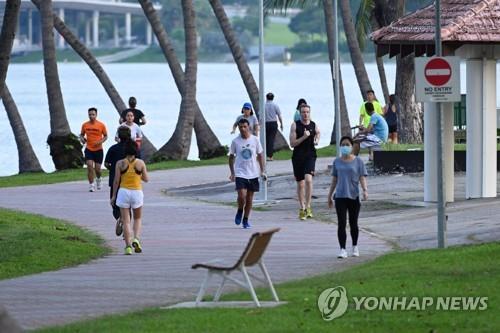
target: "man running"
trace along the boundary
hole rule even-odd
[[[127,112],[132,111],[134,115],[134,121],[137,125],[141,126],[146,124],[146,119],[144,113],[140,110],[136,108],[137,102],[136,98],[132,96],[133,97],[130,97],[128,102],[129,104],[129,108],[121,112],[119,123],[121,124],[127,120],[126,118]]]
[[[241,134],[231,142],[229,160],[230,176],[230,180],[235,182],[238,195],[237,204],[238,202],[238,209],[235,218],[235,225],[242,225],[244,229],[252,228],[248,220],[252,208],[254,193],[259,191],[259,174],[265,180],[263,149],[258,138],[250,133],[249,124],[247,119],[243,118],[238,121],[238,127]]]
[[[313,186],[313,178],[315,170],[316,154],[316,150],[315,145],[318,144],[320,137],[320,131],[318,126],[311,120],[310,115],[311,107],[304,103],[300,108],[301,119],[293,123],[290,130],[290,143],[293,149],[292,162],[294,174],[297,184],[297,194],[300,207],[299,212],[299,219],[302,220],[313,217],[311,202]]]
[[[116,163],[120,160],[125,159],[125,142],[131,139],[131,135],[130,128],[126,126],[120,126],[117,131],[119,142],[108,149],[104,162],[106,167],[109,171],[109,179],[108,184],[110,188],[110,199],[112,198],[113,190],[113,184],[115,173]],[[116,226],[115,231],[117,236],[121,235],[123,231],[122,223],[120,217],[120,208],[115,204],[112,206],[113,210],[113,215],[116,220]]]
[[[82,124],[80,136],[80,141],[86,145],[84,152],[87,168],[87,173],[89,184],[89,191],[93,193],[96,189],[101,190],[101,166],[103,159],[103,151],[102,144],[107,140],[107,131],[105,125],[101,122],[97,120],[97,110],[94,106],[88,109],[89,121]],[[96,177],[96,183],[93,182]]]

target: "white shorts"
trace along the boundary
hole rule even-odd
[[[135,209],[143,206],[143,190],[134,190],[122,188],[119,188],[116,201],[116,205],[121,208],[130,208]]]
[[[379,146],[382,144],[382,140],[373,134],[369,134],[361,141],[360,146],[362,148],[368,148],[372,147]]]

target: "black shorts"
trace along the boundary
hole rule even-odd
[[[390,125],[388,126],[389,132],[390,133],[397,133],[397,125]]]
[[[258,178],[249,179],[238,177],[236,177],[235,182],[236,186],[236,190],[245,189],[252,192],[259,192],[259,182]]]
[[[102,149],[97,151],[91,151],[86,148],[84,151],[85,158],[86,162],[87,160],[91,160],[95,162],[95,163],[102,164],[103,158],[103,151]]]
[[[301,181],[305,179],[305,175],[308,174],[314,176],[315,171],[315,167],[316,157],[299,158],[293,157],[292,156],[292,160],[293,170],[296,181]]]

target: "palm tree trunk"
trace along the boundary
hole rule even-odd
[[[43,171],[38,159],[33,149],[28,136],[21,117],[19,113],[16,105],[6,84],[3,89],[1,94],[2,102],[5,108],[14,136],[17,145],[19,166],[19,173],[34,172],[39,172]]]
[[[174,132],[172,136],[166,144],[156,153],[155,157],[168,160],[171,159],[185,159],[188,157],[195,118],[196,92],[197,58],[197,37],[194,6],[192,0],[182,0],[182,6],[185,37],[185,47],[186,59],[182,98],[178,121]]]
[[[395,93],[400,100],[401,111],[398,120],[398,138],[401,143],[423,143],[423,111],[421,103],[416,102],[415,95],[415,83],[414,60],[414,56],[413,55],[402,58],[398,55],[396,73],[396,88]]]
[[[334,56],[335,42],[334,27],[333,6],[332,0],[323,0],[323,8],[324,12],[328,46],[328,51],[333,87],[335,87],[334,66]],[[350,123],[348,114],[343,86],[342,76],[339,68],[339,100],[334,103],[340,103],[341,130],[342,135],[351,135],[350,127]],[[330,142],[330,144],[336,144],[336,124],[334,121],[334,124]]]
[[[12,49],[15,36],[16,27],[17,27],[21,2],[20,0],[15,0],[13,1],[7,1],[5,5],[4,11],[4,15],[2,25],[0,37],[0,94],[2,91],[4,86],[8,68],[10,61],[10,56]]]
[[[82,147],[76,136],[72,133],[67,119],[59,80],[55,46],[53,33],[52,0],[41,1],[40,10],[42,33],[42,39],[45,79],[48,99],[51,131],[46,142],[50,145],[50,151],[54,163],[57,170],[82,167],[83,162]]]
[[[377,57],[375,51],[375,55],[378,72],[385,103],[385,105],[389,105],[389,91],[387,81],[384,64],[383,57]],[[371,27],[372,31],[376,31],[381,27],[385,25],[385,20],[374,13],[382,13],[385,7],[377,7],[380,1],[375,1],[375,5],[371,17]],[[379,19],[384,21],[379,21]]]
[[[396,85],[395,93],[398,97],[400,101],[401,112],[398,121],[398,136],[401,143],[419,143],[423,142],[423,112],[422,105],[415,100],[414,55],[403,58],[398,54],[396,65]],[[404,15],[405,5],[405,0],[390,0],[387,4],[385,12],[386,22],[392,22]]]
[[[241,47],[234,33],[233,29],[220,0],[209,0],[215,15],[227,42],[228,46],[229,46],[243,82],[252,103],[257,113],[259,112],[258,108],[259,102],[259,90],[251,72]],[[274,150],[276,151],[289,148],[288,144],[282,133],[279,130],[275,139]]]
[[[157,38],[170,69],[178,90],[182,96],[184,92],[184,73],[181,66],[169,37],[162,24],[159,16],[150,0],[139,0],[145,14]],[[222,145],[209,126],[196,102],[194,106],[195,118],[194,126],[200,159],[206,159],[226,155],[226,150]]]
[[[57,15],[53,15],[53,21],[54,27],[58,32],[72,48],[82,58],[97,77],[119,114],[128,107],[126,105],[113,84],[100,64],[87,47],[82,43],[80,41]],[[142,140],[141,151],[142,149],[142,157],[147,161],[157,150],[149,140],[144,136]],[[32,3],[40,9],[41,0],[32,0]]]
[[[341,11],[340,9],[346,37],[356,77],[364,100],[366,100],[366,92],[371,89],[370,81],[365,68],[364,62],[357,38],[354,24],[352,18],[353,18],[352,13],[350,7],[349,0],[340,0],[339,2]]]
[[[18,20],[21,0],[6,1],[4,10],[4,14],[0,38],[0,96],[8,116],[9,122],[13,132],[17,147],[18,153],[19,173],[28,172],[43,171],[31,145],[16,105],[5,82],[10,59],[11,52]]]

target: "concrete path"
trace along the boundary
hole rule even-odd
[[[267,252],[266,261],[271,276],[276,283],[326,272],[335,271],[385,253],[391,249],[387,242],[368,233],[361,233],[360,240],[362,257],[342,261],[337,259],[336,225],[314,221],[300,222],[296,219],[297,207],[284,211],[255,211],[250,218],[254,229],[244,230],[233,224],[235,209],[230,206],[204,202],[190,198],[166,196],[162,190],[211,183],[222,183],[227,181],[228,171],[227,165],[195,168],[152,172],[150,183],[145,185],[145,198],[143,240],[144,254],[129,256],[123,256],[123,241],[114,235],[114,222],[110,212],[108,188],[95,193],[87,193],[87,184],[82,182],[0,189],[0,203],[2,207],[16,209],[70,221],[100,234],[113,249],[113,254],[86,264],[71,268],[13,279],[0,281],[0,303],[27,329],[67,323],[108,314],[130,311],[149,306],[162,306],[194,299],[203,277],[203,272],[190,270],[192,263],[219,258],[235,260],[241,253],[251,233],[274,227],[283,228],[274,238]],[[291,161],[276,161],[269,164],[268,173],[271,177],[291,172]],[[325,170],[332,159],[318,159],[317,170]],[[290,196],[294,195],[295,187],[287,189]]]

